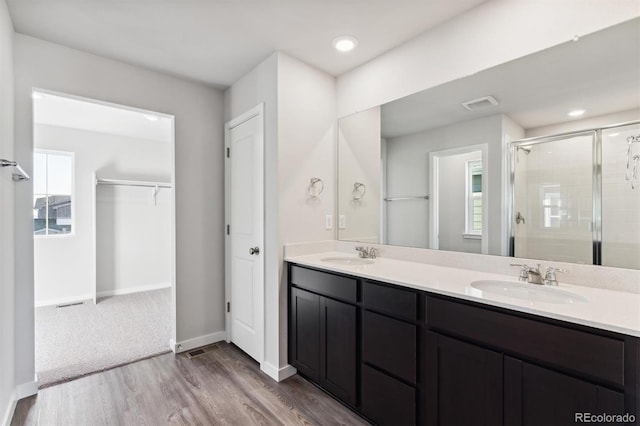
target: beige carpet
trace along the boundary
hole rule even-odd
[[[35,318],[36,356],[36,371],[40,387],[48,386],[159,354],[169,351],[169,342],[171,335],[170,289],[163,289],[100,299],[95,306],[91,301],[81,305],[59,308],[53,306],[36,308]]]

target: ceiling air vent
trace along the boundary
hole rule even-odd
[[[474,111],[482,109],[489,107],[498,105],[498,101],[490,95],[485,97],[479,98],[467,101],[462,103],[463,107],[470,111]]]

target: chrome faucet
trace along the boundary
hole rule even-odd
[[[519,281],[527,282],[533,284],[541,285],[558,286],[558,282],[555,274],[558,272],[565,273],[567,272],[567,270],[551,266],[547,267],[544,275],[544,279],[540,268],[541,264],[537,264],[537,267],[533,268],[525,264],[511,264],[511,266],[517,266],[521,267],[519,277]]]
[[[528,282],[528,283],[542,285],[543,283],[542,275],[540,271],[540,264],[537,265],[537,267],[531,267],[525,264],[511,264],[511,266],[518,266],[522,268],[519,275],[519,281]]]
[[[368,258],[375,259],[377,255],[377,251],[374,247],[366,248],[363,246],[359,246],[355,247],[356,252],[357,251],[360,258]]]

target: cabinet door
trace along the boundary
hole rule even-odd
[[[321,297],[321,345],[320,349],[321,357],[321,385],[330,392],[345,402],[354,406],[356,405],[356,306]]]
[[[623,394],[575,378],[570,376],[509,357],[505,357],[505,424],[510,425],[562,425],[578,423],[576,415],[581,413],[602,414],[624,414],[624,398]]]
[[[318,383],[320,379],[321,352],[320,347],[321,338],[320,321],[320,305],[321,297],[315,294],[299,289],[291,288],[291,337],[290,341],[291,347],[291,362],[300,372]]]
[[[414,388],[391,377],[365,364],[362,364],[362,413],[376,424],[382,426],[412,426],[416,424],[416,392]]]
[[[426,419],[428,425],[502,425],[503,391],[502,373],[503,369],[501,354],[470,344],[427,331],[425,368],[426,392]]]

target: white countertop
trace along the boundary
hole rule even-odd
[[[579,286],[560,283],[558,287],[544,286],[545,291],[561,290],[570,292],[585,298],[586,302],[562,303],[550,303],[524,300],[482,291],[470,286],[473,281],[484,280],[493,280],[517,282],[517,277],[435,265],[384,258],[377,258],[369,265],[338,265],[320,260],[329,257],[354,257],[341,252],[326,252],[308,255],[284,257],[286,261],[298,264],[398,285],[527,313],[625,334],[640,337],[640,295],[626,292]],[[540,287],[534,284],[529,284],[534,287]]]

